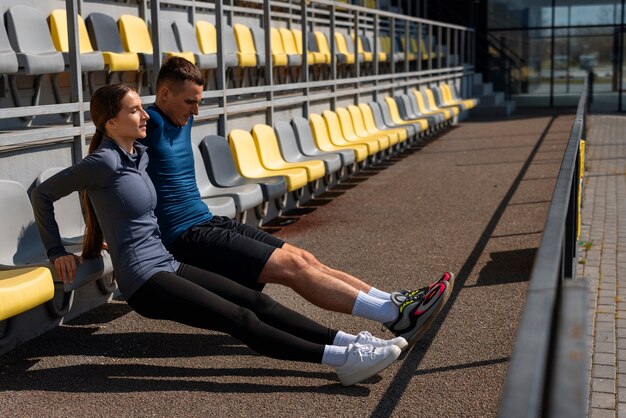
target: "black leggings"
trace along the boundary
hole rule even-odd
[[[176,273],[160,272],[154,275],[131,296],[127,302],[138,314],[149,318],[170,320],[195,327],[220,331],[231,335],[262,355],[279,359],[300,361],[314,363],[321,363],[324,347],[333,343],[337,331],[323,326],[304,316],[281,305],[265,294],[250,289],[220,275],[188,265],[182,264]]]

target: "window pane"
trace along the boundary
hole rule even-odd
[[[592,1],[586,1],[581,5],[579,1],[571,0],[557,0],[555,11],[555,26],[562,26],[598,25],[613,24],[619,24],[621,21],[621,1],[612,1],[606,0],[600,1],[596,4]]]
[[[531,3],[521,0],[494,0],[489,2],[488,9],[488,26],[493,29],[502,28],[514,28],[537,27],[551,26],[552,22],[552,0],[536,0]]]

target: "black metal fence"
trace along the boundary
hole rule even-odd
[[[586,328],[588,295],[585,282],[576,279],[578,224],[580,207],[579,198],[581,183],[581,140],[586,136],[586,121],[590,100],[590,75],[588,75],[582,92],[573,126],[558,176],[540,246],[537,253],[529,284],[526,303],[521,319],[505,388],[500,407],[499,416],[504,418],[527,417],[582,417],[587,415],[588,386],[587,353],[588,349]]]

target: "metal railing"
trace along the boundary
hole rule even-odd
[[[590,75],[588,75],[582,92],[573,126],[560,169],[542,238],[533,267],[528,288],[526,303],[521,319],[506,384],[500,406],[499,416],[503,418],[530,417],[565,417],[569,418],[586,416],[588,395],[587,368],[587,289],[584,281],[576,280],[577,252],[577,233],[579,212],[578,193],[581,186],[580,175],[580,142],[586,135],[586,122],[590,97]]]
[[[221,16],[215,20],[217,32],[217,50],[223,51],[222,27],[232,22],[233,17],[240,13],[257,16],[262,27],[268,28],[279,22],[303,30],[303,60],[300,79],[290,83],[276,84],[272,77],[271,66],[266,66],[264,86],[227,88],[226,68],[220,56],[216,73],[216,89],[203,92],[203,98],[212,101],[212,105],[201,108],[197,121],[210,120],[216,122],[218,134],[226,135],[229,115],[265,111],[268,125],[273,123],[274,109],[283,106],[300,107],[306,115],[311,102],[322,99],[330,102],[331,109],[340,100],[353,98],[357,102],[360,95],[392,94],[396,91],[409,89],[419,84],[453,80],[471,76],[472,72],[474,33],[470,28],[422,19],[326,0],[295,1],[255,0],[249,2],[263,7],[258,9],[238,7],[232,0],[199,1],[193,0],[155,0],[150,2],[137,0],[138,13],[146,19],[150,16],[154,55],[153,79],[158,70],[161,58],[159,36],[160,13],[164,7],[187,8],[190,21],[202,16]],[[81,159],[85,151],[85,140],[93,131],[93,125],[84,119],[88,108],[83,95],[77,33],[77,14],[87,6],[83,0],[65,0],[68,22],[70,67],[70,94],[69,103],[11,108],[0,108],[0,128],[3,120],[47,115],[71,115],[71,122],[30,129],[8,129],[0,131],[0,151],[48,145],[73,139],[73,160]],[[357,59],[355,76],[337,77],[334,52],[330,80],[314,81],[308,79],[307,62],[308,43],[306,33],[313,28],[324,27],[332,50],[334,51],[333,33],[337,27],[352,33],[370,32],[374,37],[374,71],[368,75],[359,75]],[[461,56],[460,62],[453,66],[442,65],[442,54],[437,53],[424,67],[397,69],[392,66],[386,74],[379,71],[377,39],[383,23],[395,28],[391,34],[408,30],[410,24],[421,29],[428,28],[427,43],[435,39],[433,34],[439,34],[436,51],[442,51],[441,39],[445,33],[447,41],[445,61],[449,63],[451,54]],[[266,30],[265,62],[272,63],[269,34]],[[255,100],[238,100],[239,96],[255,94]],[[152,103],[155,96],[142,96],[144,104]],[[391,51],[409,53],[408,41],[404,51]],[[356,36],[353,47],[358,50]]]

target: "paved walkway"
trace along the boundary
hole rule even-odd
[[[275,227],[277,236],[308,249],[329,265],[352,273],[385,290],[420,287],[447,269],[457,272],[457,284],[448,305],[405,360],[396,363],[376,377],[351,388],[341,388],[331,368],[315,364],[280,361],[262,357],[227,335],[139,317],[122,300],[103,306],[0,357],[0,417],[133,416],[218,416],[421,417],[492,417],[496,415],[526,294],[527,284],[573,119],[573,115],[552,115],[544,110],[529,115],[519,112],[508,120],[468,120],[389,163],[361,173],[310,204],[288,225]],[[284,287],[268,286],[268,295],[322,323],[353,333],[365,329],[385,337],[378,323],[318,309]]]
[[[626,417],[626,116],[592,116],[586,159],[586,176],[583,199],[582,223],[579,252],[578,276],[588,281],[590,292],[589,308],[592,342],[590,376],[591,387],[589,416],[593,418],[616,417]]]

